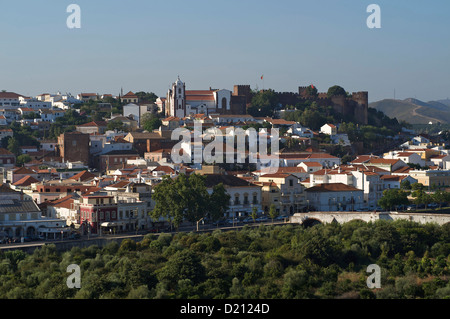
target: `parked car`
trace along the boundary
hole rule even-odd
[[[77,233],[72,233],[69,237],[69,239],[80,239],[81,237],[81,235]]]
[[[212,224],[215,226],[222,226],[226,225],[226,221],[223,219],[221,219],[216,221]]]
[[[255,220],[258,222],[264,222],[268,221],[268,217],[264,216],[262,216],[258,218]]]
[[[250,223],[254,222],[254,221],[252,217],[248,217],[244,219],[243,222],[246,223]]]

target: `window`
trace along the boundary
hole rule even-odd
[[[293,181],[291,178],[289,181],[289,186],[292,187],[293,187]]]
[[[76,146],[77,145],[77,141],[75,140],[72,141],[72,146]]]
[[[227,105],[227,100],[224,96],[224,98],[222,98],[221,105],[222,108],[225,109]]]

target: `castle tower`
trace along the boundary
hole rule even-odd
[[[356,120],[364,124],[368,124],[368,93],[367,91],[363,91],[361,92],[353,92],[352,95],[352,100],[357,103],[356,107],[355,108],[355,116]]]

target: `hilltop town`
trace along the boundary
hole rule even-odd
[[[224,186],[226,200],[220,216],[201,218],[202,223],[240,223],[270,220],[287,220],[295,213],[314,211],[377,211],[393,208],[399,210],[430,209],[445,206],[448,201],[444,191],[450,184],[450,154],[444,137],[417,135],[407,125],[368,107],[368,92],[349,93],[339,86],[330,87],[326,93],[319,93],[314,85],[299,87],[298,92],[275,92],[271,90],[252,91],[249,85],[235,85],[233,90],[208,88],[194,91],[178,77],[164,97],[146,92],[121,92],[117,97],[111,94],[83,93],[76,94],[46,93],[31,97],[12,92],[0,91],[0,240],[19,240],[73,238],[77,235],[113,234],[142,231],[160,231],[171,226],[173,216],[153,213],[168,204],[153,197],[158,185],[169,179],[174,180],[181,176],[201,175],[206,191],[213,195],[219,184]],[[254,129],[273,138],[273,129],[278,129],[277,173],[265,173],[261,166],[248,160],[249,145],[241,155],[245,161],[233,163],[179,163],[173,161],[172,152],[179,140],[171,138],[174,131],[182,127],[191,131],[196,124],[205,129],[215,128],[226,134],[228,128]],[[195,142],[192,134],[191,143],[181,143],[181,150],[191,155],[197,150],[204,151],[210,141]],[[389,190],[410,190],[406,201]],[[176,225],[195,224],[192,219],[187,218]]]

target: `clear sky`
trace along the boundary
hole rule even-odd
[[[252,88],[271,88],[277,91],[297,91],[298,86],[313,84],[321,91],[325,91],[331,86],[337,84],[349,91],[369,91],[369,101],[394,97],[394,88],[398,99],[413,97],[426,101],[450,97],[450,0],[423,1],[419,0],[279,0],[275,1],[255,0],[163,0],[68,0],[2,0],[0,7],[0,89],[27,95],[61,92],[79,93],[84,92],[119,94],[122,87],[124,91],[150,91],[162,96],[179,75],[189,89],[232,89],[234,84],[250,84]],[[69,29],[66,24],[67,16],[66,8],[73,2],[81,7],[81,29]],[[373,2],[381,7],[381,29],[368,29],[366,7]]]

